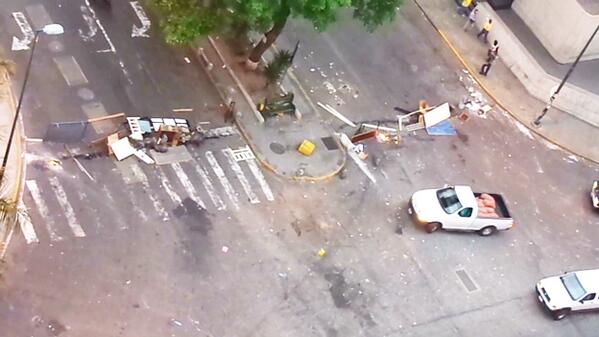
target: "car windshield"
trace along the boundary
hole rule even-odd
[[[578,300],[583,297],[586,293],[585,289],[582,286],[577,277],[575,273],[570,273],[560,277],[561,280],[564,285],[570,296],[574,300]]]
[[[437,197],[441,206],[447,214],[451,214],[462,208],[462,206],[453,187],[447,187],[449,188],[444,188],[437,191]]]

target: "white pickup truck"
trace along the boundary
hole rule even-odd
[[[426,231],[430,233],[434,232],[441,228],[449,230],[476,231],[483,236],[488,236],[499,230],[506,230],[512,228],[514,224],[502,196],[498,194],[476,193],[468,186],[449,186],[438,189],[426,189],[415,192],[411,197],[409,211],[417,223],[423,225]]]

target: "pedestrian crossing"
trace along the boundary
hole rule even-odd
[[[124,230],[136,224],[154,221],[165,222],[174,219],[173,210],[183,207],[191,200],[199,208],[212,212],[237,212],[244,207],[275,201],[273,192],[254,156],[235,156],[236,151],[229,148],[205,151],[189,148],[194,160],[164,165],[147,165],[132,158],[117,164],[110,158],[98,158],[88,165],[88,169],[95,177],[94,183],[74,167],[70,167],[64,162],[62,172],[49,171],[27,178],[24,192],[25,210],[20,218],[22,233],[27,243],[56,242],[71,238],[83,238],[103,228],[112,228],[116,230]]]

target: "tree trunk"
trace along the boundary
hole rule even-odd
[[[263,54],[276,40],[284,28],[286,24],[288,18],[290,14],[290,9],[284,4],[281,10],[281,15],[278,15],[278,20],[275,21],[273,27],[269,31],[264,34],[264,38],[260,40],[258,44],[251,51],[247,61],[248,67],[255,69],[261,58]]]

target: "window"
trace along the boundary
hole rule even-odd
[[[589,301],[594,299],[595,297],[595,293],[591,293],[589,294],[582,299],[584,301]]]
[[[462,206],[453,187],[449,187],[441,189],[436,192],[439,202],[444,211],[448,214],[452,214],[462,208]]]
[[[560,277],[560,279],[573,301],[574,300],[579,300],[586,294],[586,290],[582,286],[577,277],[575,273],[570,273]]]
[[[467,218],[471,216],[473,211],[473,209],[469,207],[463,209],[458,213],[460,217],[464,217]]]

